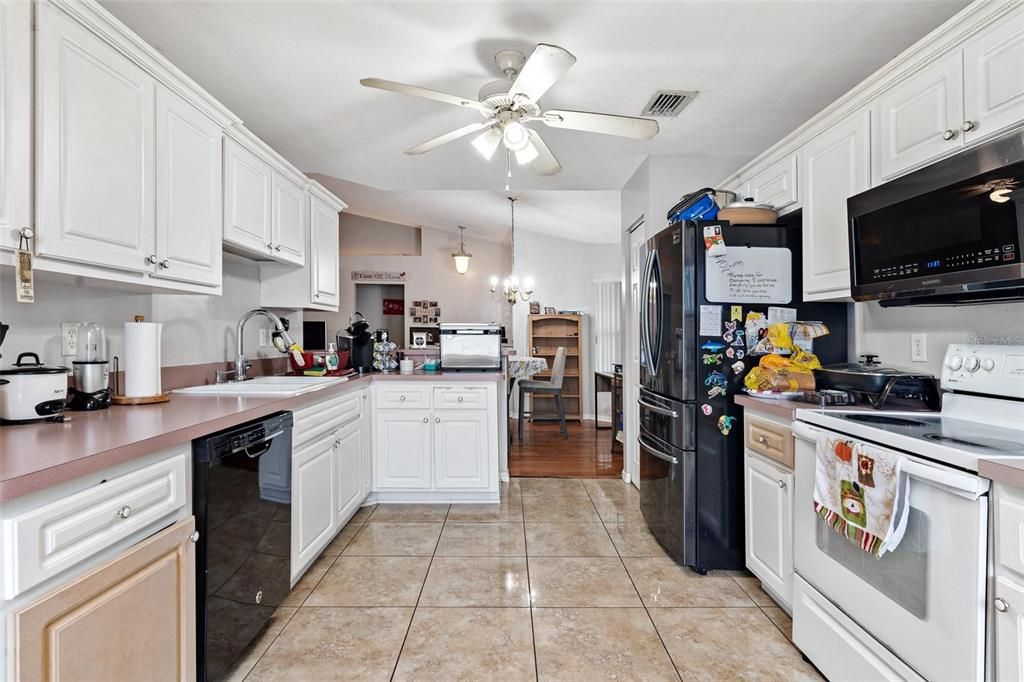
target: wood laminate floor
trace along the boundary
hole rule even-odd
[[[612,429],[595,429],[594,421],[568,422],[569,439],[560,436],[558,422],[537,422],[524,424],[524,438],[521,442],[514,431],[513,440],[509,448],[509,469],[511,477],[594,478],[620,478],[623,468],[623,457],[620,447],[618,452],[612,452]],[[511,428],[517,428],[514,420]]]

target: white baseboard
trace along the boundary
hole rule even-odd
[[[509,482],[510,480],[510,476],[509,472],[505,471],[500,473],[500,480],[504,482]]]
[[[631,477],[629,473],[624,469],[621,474],[621,477],[623,481],[627,483],[631,483]]]

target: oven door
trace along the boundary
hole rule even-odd
[[[976,680],[984,678],[985,606],[988,504],[988,481],[971,474],[909,455],[903,469],[910,477],[910,509],[906,532],[898,548],[877,560],[829,528],[813,511],[816,436],[823,429],[795,421],[796,447],[796,488],[794,498],[794,564],[797,574],[926,680]]]

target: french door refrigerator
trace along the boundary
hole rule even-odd
[[[761,359],[748,350],[744,327],[749,311],[769,318],[825,322],[831,334],[815,339],[813,350],[824,364],[847,360],[847,304],[802,302],[801,239],[799,225],[747,226],[719,222],[673,223],[647,241],[647,256],[641,280],[641,356],[639,408],[640,494],[643,516],[651,531],[673,559],[702,573],[712,569],[740,569],[744,567],[743,434],[742,408],[732,399],[742,389],[744,375]],[[719,234],[723,243],[708,254],[704,233]]]

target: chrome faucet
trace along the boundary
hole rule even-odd
[[[245,358],[243,347],[243,333],[246,322],[253,317],[262,316],[270,320],[274,325],[275,333],[279,334],[286,348],[281,352],[287,352],[295,343],[285,328],[281,318],[266,309],[258,308],[246,312],[240,319],[237,325],[237,353],[233,381],[243,381],[247,379],[247,371],[251,366],[251,362]]]

